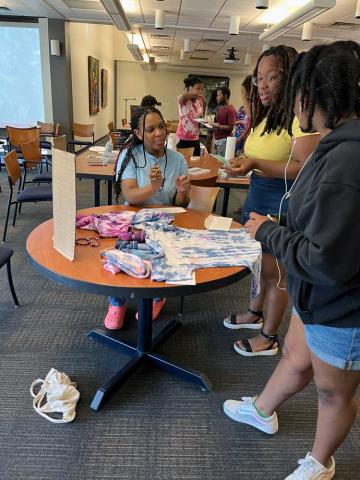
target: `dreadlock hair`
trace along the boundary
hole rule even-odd
[[[164,118],[158,109],[149,107],[138,107],[132,112],[130,125],[132,134],[127,142],[122,147],[114,168],[114,178],[115,176],[114,188],[116,195],[116,201],[118,204],[118,200],[121,193],[121,179],[126,167],[132,159],[136,168],[144,168],[146,165],[146,155],[144,143],[144,135],[145,121],[148,114],[153,113],[158,114],[165,124]],[[135,147],[142,144],[143,148],[144,165],[137,165],[133,152]],[[121,153],[126,149],[126,153],[121,165],[118,175],[116,176],[117,166]],[[142,126],[142,139],[140,140],[135,133],[136,128],[141,130]]]
[[[294,48],[283,45],[279,45],[271,48],[263,52],[259,57],[253,73],[253,77],[257,77],[258,67],[262,58],[272,56],[276,57],[279,63],[279,68],[281,71],[279,88],[275,100],[272,105],[266,107],[262,105],[258,92],[258,88],[252,87],[250,95],[251,117],[251,128],[258,126],[266,116],[266,121],[264,129],[261,135],[275,131],[279,134],[286,126],[287,114],[286,116],[285,102],[286,88],[290,70],[292,65],[296,59],[297,53]]]
[[[358,117],[360,116],[360,47],[358,43],[351,41],[338,41],[328,45],[319,45],[300,55],[293,67],[290,76],[287,103],[287,122],[289,134],[291,131],[291,127],[294,116],[294,108],[296,96],[300,93],[300,101],[303,109],[306,99],[306,108],[308,112],[307,125],[302,131],[308,132],[312,130],[312,121],[316,105],[326,114],[325,128],[334,129],[338,120],[345,116],[355,112]]]

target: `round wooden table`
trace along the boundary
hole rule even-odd
[[[152,338],[152,298],[179,297],[209,291],[226,286],[239,280],[249,273],[246,267],[207,268],[196,271],[196,285],[170,285],[163,282],[155,282],[150,279],[138,279],[122,273],[114,275],[104,269],[99,254],[102,250],[114,246],[115,238],[105,238],[100,240],[100,246],[95,248],[88,246],[75,246],[75,259],[72,263],[53,248],[53,220],[48,220],[34,229],[27,239],[26,248],[33,264],[45,276],[57,282],[74,289],[91,293],[137,299],[139,316],[137,324],[137,345],[134,346],[119,338],[118,333],[101,328],[96,328],[89,333],[89,337],[131,355],[130,361],[98,389],[90,406],[96,411],[110,395],[147,360],[166,371],[177,375],[200,386],[204,391],[211,390],[211,385],[205,375],[187,369],[170,361],[155,351],[182,325],[177,319],[170,322],[156,337]],[[177,214],[174,224],[186,228],[202,229],[206,214],[190,210],[185,213]],[[84,214],[102,214],[110,211],[139,210],[139,208],[124,206],[109,206],[82,210],[77,213]],[[99,237],[96,232],[77,229],[76,237]]]

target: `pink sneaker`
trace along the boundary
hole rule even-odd
[[[166,301],[165,297],[164,299],[163,299],[156,301],[153,300],[152,311],[152,319],[153,321],[157,319]],[[135,317],[137,321],[138,319],[138,312],[136,312]]]
[[[104,324],[107,329],[114,330],[120,329],[123,327],[125,314],[127,309],[127,305],[125,304],[122,306],[115,306],[109,305],[108,312],[105,318],[104,323]]]

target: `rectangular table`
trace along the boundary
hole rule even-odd
[[[222,208],[222,216],[227,216],[227,211],[230,192],[230,188],[239,189],[244,189],[242,190],[249,189],[250,179],[246,177],[238,178],[237,177],[231,178],[223,178],[219,176],[216,181],[216,186],[224,189],[224,194]]]

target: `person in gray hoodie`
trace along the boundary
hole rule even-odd
[[[354,42],[349,41],[314,47],[308,52],[300,55],[293,68],[288,87],[288,125],[292,125],[292,119],[295,111],[303,131],[320,133],[321,141],[300,172],[287,195],[289,205],[286,219],[270,219],[252,212],[245,226],[250,235],[266,246],[285,267],[287,288],[294,307],[284,345],[282,359],[259,397],[243,397],[242,401],[228,400],[224,403],[224,413],[234,420],[251,425],[269,434],[274,434],[278,429],[277,408],[290,397],[303,389],[314,379],[318,394],[318,413],[316,435],[311,451],[299,463],[299,467],[285,480],[329,480],[336,474],[333,454],[349,433],[357,415],[356,392],[360,379],[360,165],[360,45]]]

